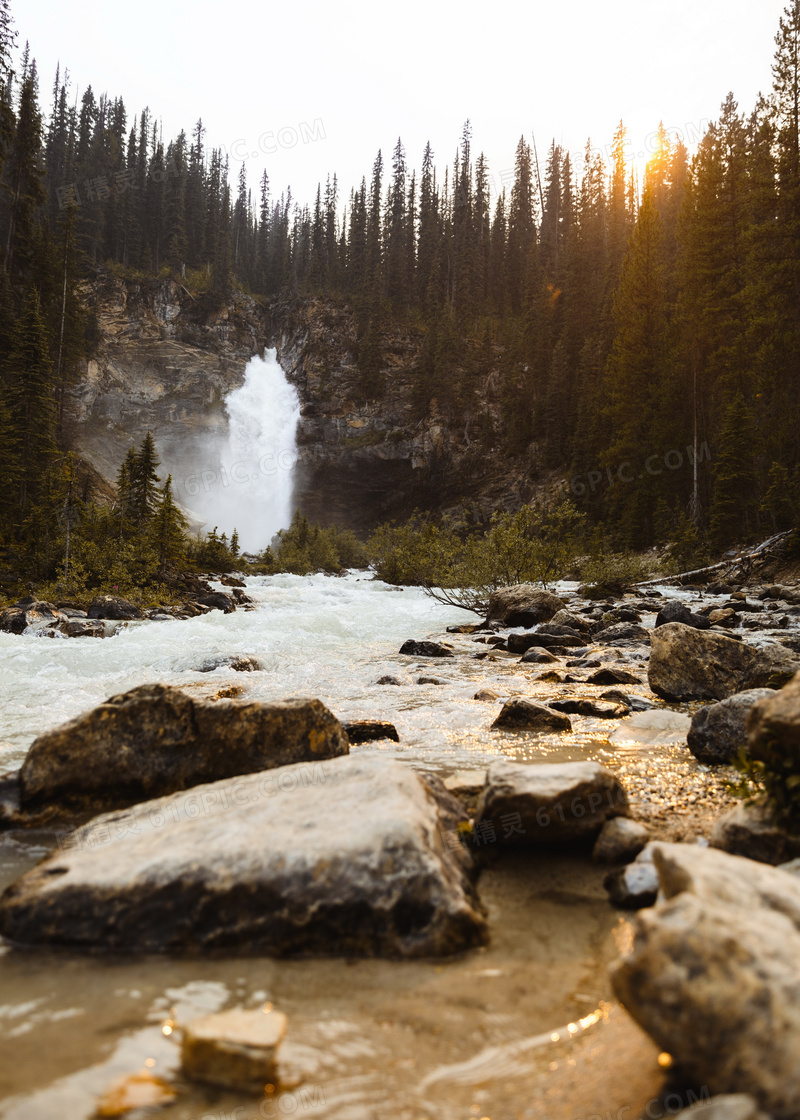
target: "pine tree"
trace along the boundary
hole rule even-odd
[[[56,407],[53,395],[52,369],[46,328],[37,291],[32,288],[25,301],[22,312],[12,330],[10,351],[6,362],[7,404],[13,433],[12,444],[18,467],[18,505],[23,514],[38,495],[39,485],[56,451]]]
[[[157,552],[160,571],[164,572],[170,566],[181,561],[185,553],[186,545],[185,535],[188,528],[188,521],[174,501],[172,490],[172,476],[168,475],[164,485],[159,494],[157,507],[153,515],[149,533],[150,541]]]
[[[159,478],[157,471],[160,462],[156,452],[153,435],[148,431],[134,460],[131,464],[129,479],[131,495],[131,516],[134,524],[141,528],[147,527],[158,508]]]
[[[662,224],[652,194],[646,189],[624,264],[613,307],[615,335],[606,373],[608,440],[602,463],[615,471],[623,463],[638,464],[656,450],[661,419],[668,338],[664,278],[665,274]],[[619,518],[630,546],[639,547],[647,543],[652,531],[655,477],[645,474],[641,481],[610,491],[614,515]]]

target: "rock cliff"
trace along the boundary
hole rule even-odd
[[[227,432],[224,397],[242,383],[247,360],[272,345],[303,403],[295,475],[295,501],[312,519],[365,529],[386,518],[407,516],[415,507],[445,509],[468,503],[476,520],[485,520],[495,508],[516,508],[533,493],[528,460],[510,461],[503,451],[496,375],[488,370],[483,382],[481,418],[461,415],[456,421],[440,413],[435,403],[422,418],[413,403],[412,373],[422,338],[418,330],[397,331],[384,341],[385,395],[378,401],[365,400],[356,375],[357,342],[354,315],[341,305],[319,300],[276,301],[269,306],[241,293],[222,301],[209,294],[193,295],[174,279],[134,281],[103,273],[83,289],[84,300],[96,312],[97,344],[71,397],[72,443],[111,482],[126,452],[152,431],[164,472],[172,474],[176,494],[186,507],[192,508],[190,479],[214,469]]]

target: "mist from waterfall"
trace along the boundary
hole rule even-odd
[[[289,383],[273,349],[268,349],[263,357],[253,356],[246,366],[244,384],[229,393],[224,402],[228,421],[228,443],[217,450],[217,459],[195,475],[186,503],[192,510],[206,519],[205,532],[216,526],[230,537],[235,527],[243,550],[253,552],[264,549],[278,530],[288,527],[293,513],[292,502],[297,454],[297,428],[300,416],[300,402],[296,389]]]

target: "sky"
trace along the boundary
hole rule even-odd
[[[73,98],[91,84],[95,92],[122,97],[130,115],[149,107],[168,138],[204,120],[207,146],[221,146],[229,155],[233,181],[243,160],[254,192],[263,169],[268,171],[273,198],[290,186],[297,201],[313,203],[317,184],[335,171],[343,197],[369,173],[379,148],[388,164],[398,137],[402,138],[411,167],[419,167],[425,142],[430,140],[439,168],[452,161],[466,119],[472,122],[473,152],[487,154],[494,191],[510,181],[518,139],[535,140],[542,167],[553,138],[580,161],[587,140],[606,150],[621,119],[628,129],[627,155],[640,170],[651,149],[659,121],[682,134],[691,150],[731,89],[744,112],[750,112],[760,91],[769,92],[775,35],[786,0],[566,0],[499,6],[467,0],[405,0],[404,4],[378,5],[372,0],[290,0],[280,4],[270,0],[137,0],[135,6],[108,0],[11,0],[20,46],[28,39],[39,68],[42,104],[48,112],[56,64],[69,68]]]

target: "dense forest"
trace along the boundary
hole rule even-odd
[[[266,172],[256,186],[205,140],[203,123],[166,141],[149,109],[130,116],[122,98],[72,89],[66,71],[54,74],[46,111],[37,66],[26,46],[15,73],[16,40],[8,0],[0,0],[0,470],[0,541],[11,566],[33,562],[44,570],[63,553],[64,509],[89,509],[88,484],[69,455],[64,429],[65,397],[93,343],[92,308],[80,306],[78,282],[100,269],[175,278],[220,300],[239,289],[264,298],[320,296],[350,305],[359,323],[358,370],[362,394],[377,400],[387,391],[382,357],[388,331],[412,323],[422,340],[414,372],[415,403],[422,414],[434,408],[453,423],[480,412],[481,392],[490,371],[500,379],[508,455],[536,455],[541,469],[563,475],[577,504],[621,547],[640,548],[689,532],[719,548],[797,524],[800,494],[800,0],[789,2],[776,34],[772,90],[747,114],[730,94],[692,156],[664,130],[640,184],[626,161],[626,133],[619,123],[609,163],[588,142],[582,167],[553,142],[541,169],[524,136],[517,147],[513,186],[491,199],[488,161],[476,151],[468,122],[451,161],[439,167],[428,144],[418,170],[410,166],[401,139],[348,194],[331,174],[310,206],[272,195]],[[160,489],[138,506],[123,499],[100,537],[139,539],[166,501]]]

